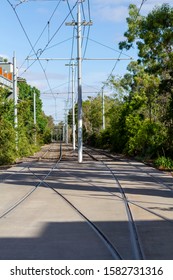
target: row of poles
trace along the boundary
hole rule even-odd
[[[77,66],[78,72],[77,76],[78,80],[78,129],[78,162],[81,163],[83,162],[83,139],[82,118],[82,113],[83,115],[82,108],[82,60],[120,60],[120,58],[116,59],[116,58],[86,58],[82,58],[82,26],[88,26],[93,25],[91,21],[87,22],[81,20],[81,4],[86,0],[78,0],[77,7],[77,22],[73,21],[65,24],[68,26],[77,26]],[[74,94],[74,80],[73,78],[72,87],[72,101],[73,107],[72,111],[73,117],[73,125],[72,123],[73,129],[73,149],[75,149],[75,121]],[[104,104],[104,96],[103,87],[102,90],[102,101],[103,129],[105,129]],[[69,59],[65,58],[39,58],[39,60],[69,60],[73,62],[74,58]],[[74,74],[74,63],[71,63],[68,65],[72,67],[72,77]],[[15,124],[17,121],[17,116],[15,111]],[[33,60],[32,58],[28,58],[28,60]],[[15,103],[16,104],[17,104],[16,100],[14,97]]]
[[[92,25],[92,22],[81,21],[81,3],[85,1],[86,0],[78,0],[77,7],[77,22],[73,21],[65,24],[68,26],[77,26],[77,54],[78,82],[78,162],[82,164],[83,158],[83,140],[82,119],[82,43],[81,45],[82,37],[82,26]],[[73,149],[75,145],[75,121],[74,106],[73,108]],[[71,61],[75,59],[59,58],[39,58],[39,60],[47,60],[45,61],[52,60],[69,60]],[[73,105],[74,103],[74,83],[72,87],[73,97]],[[34,60],[35,59],[29,58],[26,59],[30,60]],[[74,67],[72,64],[72,66],[74,72]]]
[[[75,92],[74,85],[74,67],[77,65],[73,63],[71,64],[66,64],[66,66],[70,66],[71,67],[72,75],[71,84],[72,92],[71,90],[72,98],[72,140],[73,150],[77,149],[76,148],[76,133],[75,114],[75,103],[74,96]],[[105,127],[105,110],[104,93],[104,89],[103,86],[101,91],[102,97],[102,128],[104,131]],[[68,110],[66,110],[67,112],[65,114],[65,125],[64,123],[65,129],[65,137],[62,139],[65,139],[66,143],[68,144]]]
[[[83,25],[87,26],[92,25],[92,22],[81,21],[81,3],[85,1],[86,0],[79,0],[77,4],[77,22],[71,21],[73,22],[67,23],[66,24],[66,25],[73,26],[77,26],[77,54],[78,82],[78,162],[81,163],[83,162],[83,138],[82,119],[82,114],[83,116],[82,107],[82,49],[81,45],[82,35],[82,25]],[[74,84],[72,81],[72,101],[73,107],[72,111],[73,117],[73,125],[72,123],[73,129],[73,149],[75,149],[75,121],[74,102]],[[74,73],[74,63],[72,66],[72,77]]]

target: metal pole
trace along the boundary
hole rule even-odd
[[[65,112],[65,141],[67,145],[68,143],[68,109],[67,108],[68,104],[68,100],[66,100],[65,103],[66,107]]]
[[[14,108],[14,127],[16,130],[16,149],[18,149],[18,131],[17,133],[18,124],[17,107],[18,100],[17,91],[17,74],[16,59],[16,55],[14,51],[13,56],[13,92]]]
[[[80,6],[81,2],[79,0],[78,4],[77,19],[77,48],[78,58],[77,56],[78,64],[78,162],[81,163],[82,163],[83,159],[83,152],[82,141],[83,143],[82,130],[82,78],[81,80],[82,74],[82,68],[81,49],[81,15]]]
[[[36,125],[36,95],[35,90],[33,96],[34,96],[33,100],[34,104],[34,125]]]
[[[65,124],[63,124],[63,143],[65,140]]]
[[[66,144],[68,144],[68,113],[66,113]]]
[[[102,127],[104,131],[105,127],[105,110],[104,97],[104,91],[102,87]]]
[[[75,111],[74,96],[74,64],[72,64],[72,126],[73,142],[73,150],[75,150]]]
[[[33,94],[33,98],[34,112],[34,142],[36,146],[36,95],[35,90]]]
[[[75,127],[76,129],[75,120],[75,111],[74,96],[74,66],[76,66],[76,64],[72,63],[70,64],[66,64],[66,66],[71,66],[72,70],[72,81],[71,79],[72,85],[72,136],[73,150],[75,150],[75,129],[76,131]]]

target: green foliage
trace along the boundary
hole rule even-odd
[[[145,17],[141,17],[138,13],[138,8],[134,5],[129,5],[129,16],[127,20],[128,26],[128,31],[124,34],[128,40],[120,43],[120,49],[126,48],[128,51],[136,42],[139,52],[139,60],[135,62],[131,62],[127,68],[130,73],[126,74],[122,78],[115,81],[110,80],[110,83],[114,86],[116,90],[122,87],[122,91],[126,91],[126,95],[119,111],[119,115],[116,119],[112,118],[111,126],[113,139],[112,138],[113,147],[115,151],[125,152],[132,155],[138,155],[154,157],[163,149],[170,155],[173,151],[173,129],[172,125],[173,121],[173,73],[172,68],[173,60],[173,40],[172,38],[173,28],[172,24],[173,20],[173,8],[166,4],[156,8]]]
[[[49,117],[46,116],[42,110],[42,102],[40,98],[40,94],[39,90],[34,87],[33,88],[25,82],[21,82],[20,84],[19,82],[19,99],[20,101],[18,106],[19,116],[20,121],[19,122],[23,129],[25,137],[24,136],[24,141],[27,141],[28,153],[32,151],[35,137],[35,133],[37,135],[36,140],[37,138],[37,144],[40,145],[47,143],[51,141],[51,129],[53,126],[53,120]],[[34,121],[34,108],[33,101],[34,91],[36,95],[36,116],[37,124],[35,128]]]
[[[173,154],[173,72],[172,68],[173,62],[173,28],[172,24],[173,20],[173,8],[166,4],[157,7],[145,17],[140,16],[136,5],[129,5],[129,17],[127,18],[128,28],[124,35],[128,39],[120,44],[120,49],[130,49],[135,43],[138,49],[139,59],[130,63],[127,68],[128,72],[122,77],[117,77],[111,76],[106,85],[114,92],[114,99],[111,104],[106,113],[108,126],[103,134],[98,121],[100,120],[101,104],[99,109],[99,102],[96,106],[96,100],[91,100],[97,114],[92,113],[95,110],[90,110],[89,100],[87,102],[89,119],[93,127],[90,138],[91,142],[100,147],[108,147],[117,152],[124,152],[130,155],[151,158],[155,158],[164,151],[168,156]],[[94,131],[94,125],[96,125],[96,129]],[[90,117],[93,114],[93,119]]]
[[[88,100],[84,101],[83,104],[83,136],[84,142],[90,142],[94,143],[95,135],[100,135],[100,130],[101,132],[103,124],[102,121],[102,97],[99,93],[96,97],[89,97]],[[115,100],[111,97],[105,96],[104,100],[105,102],[105,119],[107,126],[109,126],[110,120],[109,111],[112,106]]]
[[[129,50],[133,45],[134,40],[135,42],[136,37],[138,37],[139,27],[141,23],[142,18],[139,14],[138,9],[135,4],[130,4],[129,7],[129,17],[127,19],[128,27],[128,31],[126,31],[124,35],[129,39],[126,41],[120,42],[119,47],[120,45],[120,49],[126,48],[124,49]]]
[[[159,168],[160,169],[168,169],[172,170],[173,168],[173,160],[171,158],[163,156],[162,156],[158,158],[154,161],[155,166]]]
[[[91,146],[105,149],[110,148],[110,144],[111,140],[110,142],[111,137],[110,132],[107,128],[107,130],[102,130],[98,133],[94,133],[88,136],[87,140],[87,144],[91,145]]]
[[[1,117],[0,120],[1,133],[0,131],[0,165],[3,165],[10,164],[14,162],[17,156],[16,144],[15,139],[16,136],[15,131],[12,125],[9,121]]]
[[[8,99],[9,93],[7,90],[0,88],[0,128],[1,126],[0,135],[0,164],[9,164],[14,162],[19,157],[27,156],[33,153],[38,150],[39,146],[45,143],[49,143],[51,140],[51,130],[53,126],[53,122],[52,118],[45,115],[42,110],[42,103],[40,97],[40,92],[35,87],[33,88],[25,82],[18,82],[19,94],[19,102],[17,106],[18,112],[18,127],[16,131],[14,128],[14,108],[13,99]],[[33,95],[34,91],[36,94],[36,110],[37,126],[34,125],[33,100]],[[37,143],[35,143],[35,136],[36,134]]]
[[[50,128],[46,127],[44,131],[42,136],[43,140],[43,143],[46,144],[50,143],[51,141],[51,133]]]
[[[157,123],[151,123],[150,120],[145,119],[144,121],[139,120],[139,116],[134,116],[136,117],[131,120],[128,119],[129,125],[128,123],[129,134],[131,134],[126,144],[126,150],[130,155],[134,155],[149,156],[151,158],[157,155],[158,152],[163,144],[164,139],[165,135],[164,131],[164,127],[163,127]]]

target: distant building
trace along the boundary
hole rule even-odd
[[[6,62],[2,61],[2,58],[0,58],[0,87],[6,88],[10,90],[11,92],[13,88],[13,64],[9,62]]]

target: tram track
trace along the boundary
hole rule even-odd
[[[133,250],[134,258],[139,260],[144,259],[145,259],[139,236],[137,230],[136,226],[129,204],[129,202],[124,191],[124,190],[119,181],[116,177],[114,173],[111,169],[104,161],[99,159],[106,167],[110,172],[118,185],[121,195],[121,199],[122,199],[125,205],[126,212],[127,214],[129,227],[130,237],[132,245]],[[96,157],[87,150],[84,151],[93,159],[98,160]],[[104,156],[106,155],[104,154],[103,154]]]
[[[60,151],[61,156],[55,160],[55,152],[57,155],[57,148],[51,148],[45,154],[43,160],[41,157],[35,158],[33,163],[31,162],[25,167],[28,173],[37,180],[35,186],[26,193],[10,207],[3,212],[0,216],[1,221],[9,214],[20,205],[24,205],[16,213],[20,213],[22,209],[26,209],[32,207],[31,205],[36,203],[35,198],[41,196],[46,198],[44,194],[47,193],[50,200],[52,194],[49,189],[58,196],[54,196],[54,203],[64,205],[63,207],[71,209],[66,211],[76,217],[76,214],[80,218],[75,218],[83,224],[87,225],[89,231],[93,233],[100,242],[104,244],[103,246],[109,253],[112,259],[120,260],[127,259],[148,259],[148,255],[146,252],[146,248],[143,244],[143,235],[141,238],[141,221],[136,221],[136,216],[138,219],[138,214],[134,213],[135,209],[139,209],[145,213],[152,216],[152,220],[162,220],[166,223],[173,225],[173,220],[169,217],[163,215],[160,210],[155,211],[152,203],[145,207],[145,201],[138,201],[125,192],[128,190],[117,171],[112,163],[115,159],[110,160],[110,157],[103,155],[99,152],[83,149],[87,153],[86,162],[82,165],[76,163],[76,156],[68,147],[64,145],[63,153]],[[113,213],[114,205],[121,208],[121,218],[118,218],[116,213]],[[125,234],[125,237],[118,236],[119,226],[124,230],[119,234]],[[103,218],[95,212],[95,210],[104,214]],[[98,173],[100,169],[101,176],[104,180],[103,183]],[[126,247],[121,243],[126,240]],[[108,207],[105,212],[103,206]],[[108,209],[112,210],[109,215]],[[124,223],[122,228],[121,220]],[[105,226],[108,221],[108,228]],[[106,204],[107,200],[111,204]],[[156,210],[158,205],[156,200]],[[40,213],[42,208],[38,208]],[[115,160],[120,161],[119,157]],[[37,195],[32,196],[33,192]],[[46,205],[50,204],[47,200]],[[15,217],[15,211],[12,217]],[[106,185],[107,179],[109,183]],[[39,192],[35,192],[38,188]],[[144,171],[140,170],[141,174]],[[27,203],[23,204],[24,200]],[[39,222],[39,217],[36,218]],[[68,162],[68,156],[70,159]],[[97,178],[96,182],[94,178]]]
[[[27,168],[32,175],[38,180],[38,183],[28,192],[0,215],[0,219],[4,218],[6,216],[10,213],[30,197],[32,193],[34,193],[39,187],[44,185],[46,187],[54,191],[67,205],[81,217],[84,222],[88,224],[88,225],[91,229],[103,243],[112,256],[112,258],[118,260],[122,259],[122,258],[118,251],[111,242],[101,229],[85,215],[81,212],[79,208],[78,208],[64,195],[59,191],[50,185],[50,183],[46,182],[46,181],[53,172],[53,171],[58,170],[58,165],[62,158],[62,151],[60,147],[60,155],[58,160],[44,176],[43,178],[40,178],[32,168],[34,169],[35,168],[35,164],[30,164],[29,165],[25,167],[25,169]],[[34,161],[34,163],[35,163],[42,160],[42,158],[44,159],[49,159],[51,158],[47,155],[50,150],[46,151],[42,157],[43,158],[38,157],[38,161]]]
[[[36,173],[31,170],[30,171],[36,178],[40,180],[40,185],[41,184],[42,184],[54,191],[58,196],[62,198],[65,203],[73,209],[83,220],[83,221],[87,223],[88,225],[96,234],[102,241],[105,245],[112,256],[114,260],[119,260],[123,259],[119,252],[118,251],[109,239],[101,229],[93,222],[78,208],[64,195],[59,191],[53,187],[52,187],[50,183],[46,182],[46,180],[49,176],[54,170],[61,170],[58,166],[62,158],[61,156],[60,158],[54,167],[51,171],[44,179],[45,180],[41,180],[40,179],[36,174]],[[58,177],[57,180],[55,181],[58,181]]]
[[[39,179],[39,182],[23,195],[9,206],[8,209],[4,210],[0,215],[0,219],[2,219],[3,218],[17,207],[29,197],[30,197],[33,192],[42,184],[51,173],[54,168],[55,168],[57,163],[51,167],[51,168],[49,172],[46,175],[45,174],[43,179],[38,178],[38,176],[37,175],[37,179]],[[30,168],[36,163],[38,163],[42,158],[43,160],[50,151],[51,147],[51,145],[48,149],[44,150],[42,154],[36,157],[35,157],[34,161],[32,161],[24,167],[21,168],[21,169],[11,173],[11,174],[6,176],[0,183],[4,183],[8,180],[13,176],[13,177],[17,175],[22,175],[20,174],[27,170],[28,170],[30,174],[34,175]],[[60,149],[58,163],[61,158],[61,146],[60,144]]]
[[[124,201],[126,209],[129,222],[130,233],[133,246],[134,250],[134,254],[136,259],[146,259],[140,236],[135,220],[133,216],[133,211],[131,210],[131,206],[134,206],[141,209],[150,214],[154,217],[156,217],[168,223],[172,226],[173,226],[173,219],[169,219],[169,218],[148,208],[143,206],[139,203],[135,201],[133,201],[127,197],[122,184],[118,178],[118,177],[115,171],[112,167],[110,167],[108,162],[107,161],[108,158],[112,160],[112,161],[117,160],[117,158],[104,152],[93,149],[85,148],[84,152],[86,153],[94,160],[102,162],[110,172],[115,180],[115,181],[119,188],[121,195],[121,196],[116,194],[112,192],[110,192],[112,195],[118,197]],[[168,189],[168,190],[172,192],[172,188],[168,186],[156,178],[148,172],[146,172],[147,175],[152,177],[152,178],[158,185]],[[136,168],[142,173],[142,169],[139,167]],[[134,167],[131,162],[128,161],[129,164]],[[98,158],[96,154],[100,156]],[[120,160],[119,157],[118,160]]]
[[[111,173],[115,180],[118,184],[121,190],[124,194],[125,196],[123,200],[125,200],[130,204],[132,204],[154,215],[161,218],[162,219],[172,224],[173,224],[173,220],[167,218],[162,215],[160,215],[157,213],[149,209],[138,204],[133,201],[128,199],[126,196],[124,191],[119,181],[116,176],[115,171],[111,170],[111,168],[103,161],[105,160],[101,160],[101,161],[108,169]],[[159,180],[158,180],[152,175],[148,172],[145,173],[147,174],[153,178],[157,184],[165,187],[171,191],[172,193],[173,189],[165,184]],[[107,154],[108,153],[102,152],[104,153],[96,151],[97,152],[101,155],[101,154],[106,156],[108,158],[115,160],[115,157]],[[96,156],[95,158],[91,153],[91,155],[87,152],[93,159],[97,160]],[[116,196],[120,198],[122,198],[116,194],[110,192],[111,194]],[[133,166],[131,162],[128,159],[127,162],[132,166]],[[137,166],[138,167],[134,166],[141,171],[142,170],[141,168]],[[95,150],[91,148],[91,150],[92,150],[94,151]]]

